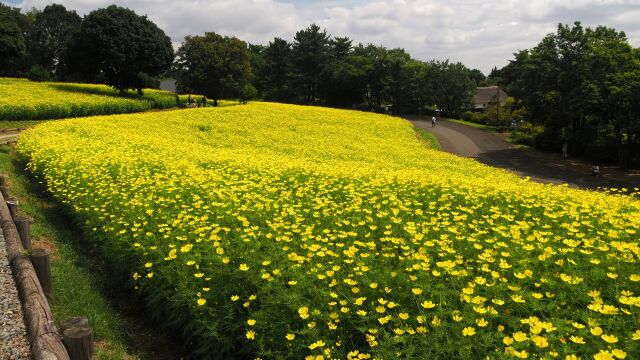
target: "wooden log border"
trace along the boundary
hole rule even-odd
[[[25,321],[31,346],[31,352],[34,360],[70,360],[69,355],[59,335],[47,300],[29,257],[26,253],[14,222],[9,211],[4,197],[0,192],[0,223],[2,227],[7,248],[8,257],[19,293],[23,302],[23,309]],[[1,182],[6,183],[5,178]]]

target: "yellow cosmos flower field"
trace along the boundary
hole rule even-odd
[[[88,241],[98,242],[106,259],[126,274],[137,294],[145,298],[153,315],[181,332],[198,358],[327,359],[406,359],[546,358],[551,359],[640,358],[640,202],[636,197],[576,190],[563,186],[537,184],[472,161],[425,148],[416,137],[411,124],[401,119],[367,113],[255,102],[249,105],[67,120],[43,124],[24,132],[16,148],[28,167],[85,227]]]
[[[145,89],[145,96],[139,97],[130,91],[127,97],[120,97],[117,91],[105,85],[62,83],[40,82],[31,82],[26,79],[0,78],[0,120],[32,120],[55,119],[70,117],[127,113],[144,111],[153,108],[169,108],[177,105],[176,95],[171,92],[149,89]]]

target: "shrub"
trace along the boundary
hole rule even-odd
[[[485,113],[481,112],[467,111],[462,114],[462,119],[466,121],[472,122],[480,124],[489,124],[489,119],[487,115]]]
[[[38,82],[51,81],[52,79],[50,74],[48,70],[43,67],[39,65],[35,65],[28,71],[27,76],[29,80]]]

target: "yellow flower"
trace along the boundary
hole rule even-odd
[[[538,335],[534,335],[531,339],[534,344],[538,347],[543,348],[548,347],[549,344],[546,338]]]
[[[463,336],[472,336],[476,334],[475,328],[473,327],[465,327],[462,332]]]
[[[250,340],[254,340],[255,339],[255,335],[256,335],[254,331],[250,330],[246,332],[246,338]]]
[[[608,335],[604,334],[600,336],[605,342],[610,343],[616,343],[618,342],[618,338],[617,337],[613,335]]]
[[[325,345],[324,341],[320,340],[319,340],[309,345],[308,349],[313,350],[320,347],[324,347]]]
[[[524,359],[528,358],[528,354],[526,350],[521,350],[523,351],[514,351],[514,356],[518,357],[516,358]]]
[[[206,299],[200,298],[198,299],[197,300],[197,304],[198,306],[202,306],[206,304]]]
[[[400,313],[399,316],[402,320],[407,320],[409,318],[409,314],[407,313]]]
[[[570,340],[575,343],[578,344],[585,344],[585,342],[583,338],[578,336],[570,336]]]
[[[604,350],[600,350],[595,356],[594,354],[594,360],[614,360],[613,354],[608,351]]]
[[[632,340],[637,341],[639,341],[640,339],[640,330],[636,330],[632,335]]]
[[[431,309],[435,307],[436,305],[431,301],[425,301],[421,304],[423,308],[427,309]]]
[[[248,325],[250,326],[254,326],[256,324],[256,320],[252,319],[248,319],[247,322]]]
[[[518,342],[522,342],[527,340],[528,338],[528,336],[524,333],[520,331],[513,334],[513,336],[514,340]]]
[[[298,309],[299,316],[303,319],[307,319],[309,317],[308,308],[309,307],[302,307]]]
[[[600,327],[596,326],[597,327],[590,328],[590,333],[595,336],[599,336],[602,335],[603,331]]]
[[[230,298],[230,300],[235,302],[235,301],[239,300],[240,297],[237,295],[232,295]]]
[[[627,354],[625,351],[618,349],[614,349],[610,352],[612,352],[612,355],[619,359],[625,359]]]
[[[418,288],[412,288],[412,293],[415,295],[419,295],[423,293],[422,289]]]
[[[290,341],[294,340],[296,336],[294,335],[296,334],[289,333],[287,334],[286,334],[285,338],[289,341]]]
[[[487,321],[483,318],[476,320],[477,325],[481,327],[485,327],[489,324],[488,321]]]
[[[503,339],[503,343],[508,346],[512,345],[514,341],[514,339],[510,337],[504,337]]]
[[[246,264],[243,263],[239,265],[239,269],[242,271],[246,271],[249,270],[249,266]]]

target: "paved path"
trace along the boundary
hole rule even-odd
[[[591,176],[591,168],[589,163],[573,159],[569,160],[562,159],[558,154],[550,154],[530,149],[523,149],[515,147],[493,133],[472,127],[444,120],[438,121],[437,126],[432,129],[430,119],[414,117],[407,117],[416,127],[425,129],[433,133],[439,141],[444,151],[465,157],[470,157],[491,166],[507,169],[521,176],[529,176],[533,180],[545,183],[567,183],[571,186],[585,188],[611,187],[616,188],[629,188],[640,187],[640,172],[623,173],[612,166],[601,166],[601,176],[597,177]]]

